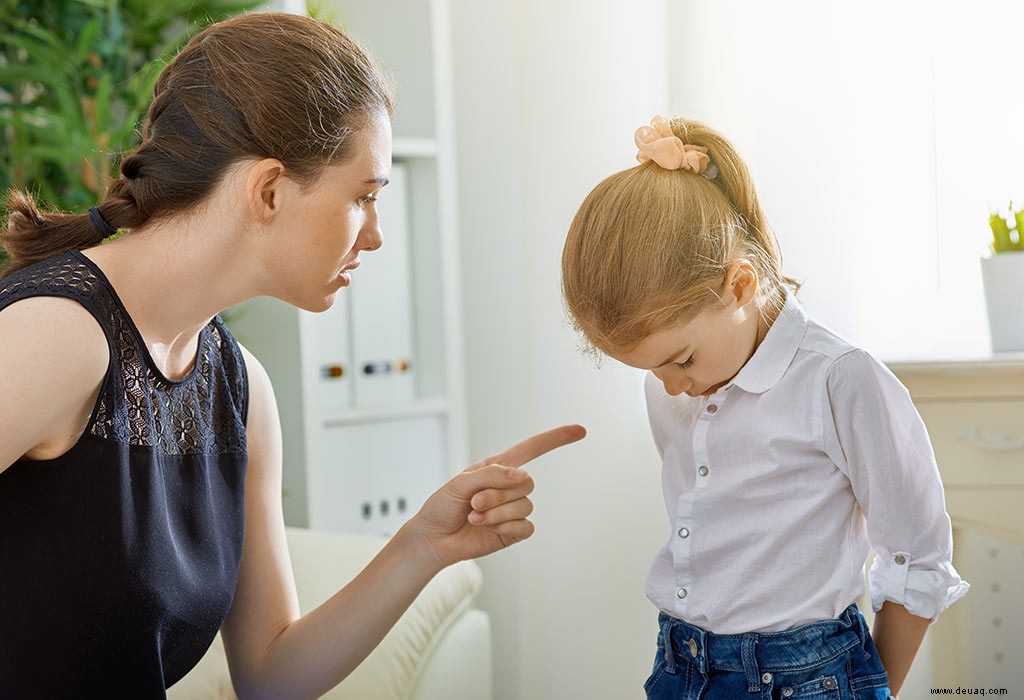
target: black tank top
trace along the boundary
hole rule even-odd
[[[237,344],[218,316],[200,332],[195,368],[182,381],[168,381],[156,367],[136,327],[102,271],[81,253],[74,251],[52,257],[0,280],[0,309],[29,296],[54,296],[72,299],[92,313],[106,334],[110,355],[107,373],[84,434],[65,455],[46,461],[19,460],[0,474],[0,698],[158,698],[200,660],[215,636],[232,602],[241,558],[248,388],[243,359]],[[0,400],[17,406],[17,396],[0,396]]]

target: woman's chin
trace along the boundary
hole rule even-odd
[[[290,298],[281,300],[293,306],[312,313],[321,313],[333,307],[336,301],[337,290],[330,289],[322,291],[319,295],[308,295],[300,299]]]

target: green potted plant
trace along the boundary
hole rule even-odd
[[[982,273],[993,352],[1007,352],[1024,351],[1024,308],[1020,305],[1024,294],[1024,209],[1015,209],[1011,200],[1006,210],[991,212],[989,221],[992,237],[989,247],[989,255],[981,259]]]
[[[138,127],[151,98],[153,85],[162,66],[194,32],[214,21],[260,6],[260,2],[227,0],[0,0],[0,159],[0,192],[15,187],[31,190],[45,205],[68,211],[83,211],[100,200],[109,180],[116,175],[120,154],[138,144]]]

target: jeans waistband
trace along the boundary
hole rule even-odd
[[[728,634],[715,634],[663,613],[659,615],[660,633],[659,645],[664,653],[668,672],[674,673],[679,663],[690,663],[706,674],[711,670],[745,672],[751,692],[758,690],[763,682],[762,676],[767,673],[798,670],[826,662],[841,655],[864,640],[867,634],[866,622],[854,603],[836,619],[810,623],[786,631],[762,633]]]

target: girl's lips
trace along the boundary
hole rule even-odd
[[[698,395],[704,397],[709,396],[714,393],[720,388],[725,385],[724,381],[723,383],[716,384],[712,386],[703,392]]]

